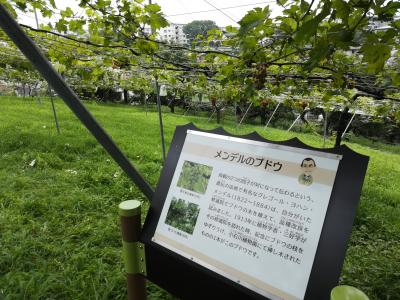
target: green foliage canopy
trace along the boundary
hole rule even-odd
[[[57,16],[58,20],[52,24],[43,25],[39,30],[26,26],[27,31],[45,51],[50,59],[62,70],[73,73],[81,80],[88,82],[103,81],[106,73],[111,73],[118,69],[127,73],[123,77],[124,86],[139,85],[132,74],[145,73],[149,81],[155,76],[168,83],[179,83],[182,88],[207,94],[216,93],[226,101],[239,101],[243,99],[259,102],[269,95],[299,95],[310,98],[315,96],[328,105],[350,105],[361,96],[395,101],[399,99],[400,73],[399,43],[400,21],[397,16],[400,6],[399,2],[378,0],[344,0],[306,1],[302,0],[278,1],[283,10],[281,15],[272,18],[269,6],[250,10],[239,22],[240,28],[229,27],[223,32],[216,28],[202,32],[190,47],[182,45],[170,45],[156,40],[156,30],[169,25],[157,4],[144,4],[141,0],[133,1],[121,0],[115,4],[109,0],[84,0],[78,1],[85,13],[76,15],[70,7],[60,11],[52,0],[11,0],[5,4],[15,14],[19,11],[40,10],[43,16]],[[376,31],[370,26],[375,22],[384,22],[385,26]],[[210,47],[212,41],[223,41],[220,48]]]

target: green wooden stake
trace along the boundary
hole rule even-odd
[[[125,270],[127,274],[127,280],[128,300],[146,300],[146,282],[145,278],[146,274],[146,263],[145,258],[144,245],[139,242],[139,238],[141,230],[141,205],[140,201],[134,200],[127,200],[119,204],[119,211],[121,226],[123,250],[123,254],[125,265]]]
[[[330,300],[369,300],[369,298],[360,290],[354,287],[350,286],[343,285],[341,286],[336,286],[331,292],[331,296]]]

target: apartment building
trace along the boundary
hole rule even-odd
[[[165,27],[157,31],[157,40],[170,43],[173,44],[188,44],[189,42],[188,38],[186,36],[183,31],[183,27],[187,24],[175,24],[171,23],[168,27]],[[144,28],[146,29],[144,30],[146,34],[150,34],[152,29],[148,28]]]

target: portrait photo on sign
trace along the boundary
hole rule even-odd
[[[185,200],[179,198],[173,197],[170,204],[167,214],[165,222],[168,225],[185,232],[189,234],[192,234],[194,230],[196,224],[200,209],[198,205]]]
[[[314,159],[309,157],[303,159],[300,165],[301,169],[302,172],[298,178],[298,182],[303,185],[309,186],[313,183],[314,179],[312,175],[313,172],[316,168],[317,167]]]
[[[177,186],[200,194],[205,194],[207,187],[213,168],[209,166],[197,163],[190,161],[184,161],[183,165],[178,181]]]

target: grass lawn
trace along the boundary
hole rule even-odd
[[[36,100],[0,97],[0,299],[126,299],[125,280],[121,255],[121,242],[117,207],[121,201],[134,198],[142,200],[147,208],[145,198],[60,100],[55,101],[62,135],[56,133],[50,102],[46,100],[41,106]],[[390,146],[358,139],[358,143],[346,143],[355,151],[370,156],[370,162],[340,283],[355,286],[363,290],[371,299],[400,300],[400,146]],[[148,181],[155,187],[161,170],[162,158],[157,114],[151,110],[146,114],[144,108],[88,103],[86,105]],[[315,147],[322,147],[321,137],[311,134],[301,134],[272,129],[263,132],[262,127],[246,125],[237,130],[232,122],[224,124],[226,130],[236,134],[244,134],[256,130],[265,137],[272,140],[284,140],[296,136],[304,142]],[[165,113],[164,120],[166,141],[169,146],[175,126],[193,121],[199,128],[210,129],[218,126],[205,118]],[[148,288],[149,299],[172,299],[169,294],[150,284]],[[334,140],[328,140],[328,146],[332,145]]]

